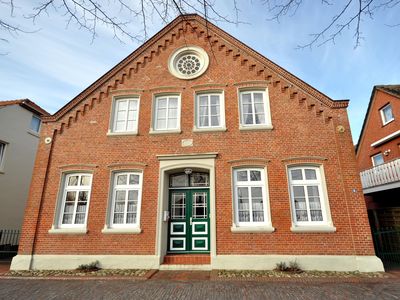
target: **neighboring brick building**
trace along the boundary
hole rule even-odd
[[[381,261],[375,256],[359,176],[357,171],[346,108],[348,100],[334,101],[215,26],[196,15],[186,15],[177,18],[152,38],[52,116],[44,120],[43,133],[37,158],[19,253],[12,263],[12,269],[41,268],[45,269],[74,268],[79,264],[99,260],[104,268],[176,268],[178,264],[190,264],[189,268],[240,269],[272,269],[277,262],[295,260],[305,269],[378,271],[383,269]]]
[[[400,197],[400,85],[378,85],[373,88],[368,109],[366,115],[356,150],[356,156],[359,168],[372,229],[392,227],[400,227],[400,205],[399,201]]]

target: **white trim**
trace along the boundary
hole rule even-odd
[[[170,230],[170,234],[173,235],[186,235],[186,222],[171,222]],[[175,225],[183,225],[184,227],[184,231],[182,232],[177,232],[173,231],[174,224]]]
[[[231,230],[235,231],[235,228],[244,227],[249,229],[247,230],[252,230],[249,228],[267,228],[270,230],[272,228],[270,208],[269,197],[269,192],[267,176],[267,167],[255,167],[239,166],[232,168],[232,184],[233,192],[232,190],[233,200],[233,224]],[[238,198],[237,191],[239,187],[248,188],[249,194],[248,193],[249,216],[251,221],[252,219],[253,198],[251,194],[251,187],[261,187],[262,194],[263,208],[263,215],[264,221],[260,222],[249,221],[247,222],[240,222],[239,219]],[[250,171],[259,171],[261,176],[261,181],[250,181]],[[241,171],[245,171],[248,177],[248,181],[237,181],[237,174]],[[257,229],[254,231],[258,231]]]
[[[384,268],[382,262],[378,257],[374,256],[332,255],[219,255],[211,259],[212,269],[243,270],[273,270],[279,262],[284,262],[288,263],[295,260],[300,266],[304,270],[335,271],[349,271],[372,272],[383,272]]]
[[[180,250],[185,251],[186,249],[186,237],[182,238],[175,237],[171,238],[170,239],[170,250]],[[183,246],[184,247],[180,248],[173,247],[173,241],[183,241]]]
[[[380,109],[379,110],[381,117],[383,127],[384,126],[393,121],[394,119],[393,110],[391,104],[392,103],[387,103],[385,106]],[[388,120],[386,120],[386,118],[383,111],[384,111],[384,109],[388,108],[389,106],[392,114],[392,118]]]
[[[156,155],[159,161],[172,160],[179,160],[198,159],[202,159],[217,158],[215,157],[219,154],[216,152],[213,152],[209,153],[199,153],[179,154],[170,154]]]
[[[142,232],[141,228],[137,227],[133,228],[110,228],[105,225],[105,227],[100,231],[104,234],[139,234]]]
[[[55,227],[53,223],[52,229],[56,230],[60,229],[71,228],[77,228],[86,229],[90,203],[91,194],[93,178],[93,174],[88,172],[83,171],[81,172],[72,172],[70,173],[66,172],[63,174],[62,197],[60,202],[60,206],[58,206],[59,211],[58,213],[58,219]],[[78,201],[79,193],[82,191],[87,191],[88,193],[86,207],[84,223],[82,224],[75,224],[76,213]],[[66,199],[67,192],[75,192],[76,192],[73,211],[72,224],[63,224],[62,222],[65,211],[64,211]],[[74,186],[68,186],[67,188],[69,178],[73,176],[78,176],[78,184],[80,185]],[[82,176],[90,176],[90,184],[86,186],[81,186],[80,183]]]
[[[208,237],[192,237],[192,250],[208,250]],[[205,247],[195,247],[195,241],[197,240],[204,240],[205,242]]]
[[[208,222],[192,222],[192,235],[197,235],[208,234]],[[196,225],[200,224],[201,226],[201,224],[205,225],[205,231],[199,231],[201,232],[195,231],[195,225]]]
[[[194,116],[194,123],[193,132],[221,131],[226,131],[225,114],[225,94],[223,90],[209,90],[205,91],[196,91],[194,97],[195,101]],[[219,96],[219,110],[220,124],[217,126],[212,126],[211,123],[211,96]],[[200,103],[199,98],[202,96],[207,96],[207,105],[209,114],[208,116],[209,126],[200,126]]]
[[[272,130],[273,128],[272,123],[270,106],[269,93],[268,88],[262,87],[249,87],[245,88],[238,88],[238,96],[239,118],[239,130]],[[243,93],[250,93],[251,95],[253,109],[252,110],[253,115],[255,114],[254,103],[254,93],[257,92],[262,93],[263,97],[264,113],[265,122],[260,124],[244,124],[243,120],[242,97]]]
[[[190,45],[192,46],[184,46],[177,49],[171,54],[168,60],[168,68],[170,73],[174,76],[180,79],[192,79],[196,78],[200,76],[207,70],[209,63],[209,58],[207,53],[201,47]],[[181,73],[176,70],[175,65],[178,59],[182,56],[188,54],[194,54],[200,60],[201,68],[195,73],[191,75],[186,75]]]
[[[139,116],[140,110],[140,96],[138,95],[119,95],[117,96],[113,96],[112,100],[112,104],[110,117],[109,128],[106,136],[134,135],[137,135],[138,133]],[[116,115],[117,111],[116,109],[118,101],[127,101],[127,105],[125,123],[125,127],[127,127],[128,117],[129,105],[129,101],[133,100],[132,101],[137,101],[136,118],[136,123],[135,121],[133,130],[127,131],[129,130],[124,130],[116,131],[116,123],[117,119]]]
[[[322,228],[330,228],[328,232],[332,232],[334,227],[332,221],[330,211],[326,182],[322,165],[310,164],[304,163],[306,164],[295,164],[287,166],[287,173],[290,204],[292,224],[291,230],[295,232],[321,232]],[[306,207],[307,211],[308,221],[297,221],[295,208],[293,186],[296,185],[304,187]],[[311,217],[307,187],[309,185],[317,186],[319,195],[322,217],[323,221],[311,221]],[[301,169],[303,180],[292,180],[290,171],[294,169]],[[305,173],[304,169],[314,169],[316,174],[316,179],[312,180],[305,180]],[[305,229],[301,231],[300,226]]]
[[[87,232],[88,231],[86,227],[82,228],[55,228],[53,225],[52,228],[49,230],[48,231],[49,234],[86,234]]]
[[[271,226],[246,226],[248,227],[244,226],[237,227],[234,223],[231,227],[231,232],[234,233],[273,233],[275,230],[275,228]]]
[[[116,170],[112,172],[112,181],[113,183],[111,187],[111,201],[109,219],[106,224],[109,226],[109,229],[127,229],[133,231],[140,232],[141,208],[142,197],[143,183],[143,171],[122,171]],[[125,200],[124,213],[124,223],[122,224],[118,223],[114,225],[114,211],[115,207],[116,195],[117,190],[122,190],[126,192]],[[137,201],[136,208],[136,222],[132,223],[126,224],[127,211],[128,205],[128,199],[129,191],[134,191],[138,191]],[[127,176],[127,181],[125,185],[118,185],[117,182],[118,176],[122,175]],[[139,176],[139,183],[130,185],[129,183],[129,179],[131,175],[135,175]]]
[[[371,144],[371,147],[376,147],[384,143],[389,140],[398,137],[396,136],[400,136],[400,130],[397,131],[392,133],[377,141]]]
[[[181,94],[179,93],[158,93],[153,96],[153,108],[151,124],[149,134],[153,134],[174,133],[181,133]],[[158,129],[156,125],[157,121],[158,113],[158,100],[161,98],[166,98],[167,100],[166,113],[166,128],[162,129]],[[168,115],[170,98],[177,98],[177,121],[176,128],[168,128]]]
[[[95,261],[99,261],[100,267],[104,269],[159,269],[159,258],[154,255],[32,255],[18,255],[13,258],[10,270],[27,270],[31,269],[46,270],[68,270],[76,269],[79,265],[91,263]]]
[[[7,150],[8,146],[9,143],[8,143],[4,141],[0,140],[0,144],[3,145],[3,149],[1,153],[0,154],[0,173],[3,174],[4,174],[5,155]]]

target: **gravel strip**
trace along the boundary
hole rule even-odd
[[[41,270],[19,271],[10,271],[2,275],[4,276],[27,277],[90,277],[125,277],[141,277],[145,276],[148,270],[138,269],[100,269],[102,270],[85,272],[76,270]]]

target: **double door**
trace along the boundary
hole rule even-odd
[[[209,189],[171,189],[169,193],[169,209],[170,215],[168,233],[168,253],[209,253],[210,238],[209,233]]]

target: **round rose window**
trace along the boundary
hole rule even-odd
[[[171,74],[181,79],[191,79],[195,78],[199,76],[205,72],[208,66],[209,60],[207,53],[202,49],[195,46],[185,47],[177,49],[171,56],[169,59],[168,67]]]

